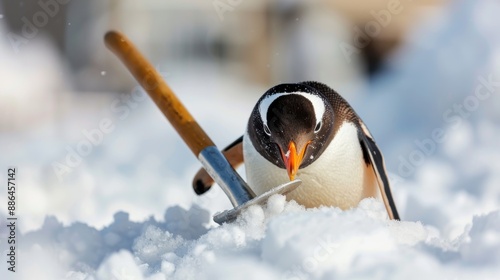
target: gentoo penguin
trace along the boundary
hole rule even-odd
[[[399,216],[394,202],[385,169],[383,157],[368,129],[352,108],[337,92],[325,85],[317,82],[304,82],[293,84],[280,84],[270,89],[259,99],[250,116],[245,134],[222,151],[235,168],[244,161],[248,183],[254,192],[259,195],[285,182],[299,177],[303,184],[287,195],[287,199],[292,199],[306,207],[335,206],[345,210],[356,206],[363,198],[374,197],[383,199],[389,218],[399,220]],[[214,182],[204,170],[200,170],[193,181],[193,186],[197,194],[205,193]]]

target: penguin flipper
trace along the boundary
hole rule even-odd
[[[362,131],[360,134],[360,141],[364,152],[363,154],[365,157],[365,161],[372,166],[374,173],[376,176],[381,196],[385,205],[388,215],[390,219],[399,220],[400,219],[395,203],[393,199],[391,190],[385,167],[383,156],[375,142],[366,128],[366,126],[361,122]]]
[[[243,136],[241,136],[232,143],[222,150],[223,155],[224,155],[231,165],[235,169],[243,163],[243,143],[242,145]],[[206,171],[205,169],[201,168],[194,177],[192,184],[194,190],[196,194],[200,195],[204,193],[210,189],[214,182],[214,181]]]

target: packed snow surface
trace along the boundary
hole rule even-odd
[[[163,223],[152,219],[140,223],[130,221],[128,214],[122,212],[115,214],[113,223],[100,230],[81,223],[64,226],[53,218],[47,218],[40,230],[27,234],[23,245],[25,262],[30,264],[30,269],[19,269],[22,279],[27,279],[36,275],[37,279],[63,278],[74,279],[335,279],[339,278],[404,279],[491,279],[500,272],[500,211],[474,217],[472,221],[456,239],[443,238],[436,229],[417,222],[401,222],[388,220],[383,205],[374,199],[364,199],[357,208],[346,211],[334,208],[305,209],[293,201],[287,202],[284,196],[276,195],[270,198],[266,207],[252,206],[233,223],[206,229],[211,217],[207,211],[196,206],[186,210],[176,206],[167,209]]]

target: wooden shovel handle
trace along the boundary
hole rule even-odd
[[[213,142],[202,129],[176,96],[156,70],[128,39],[120,33],[115,31],[109,31],[105,36],[105,42],[107,47],[118,56],[139,83],[146,91],[192,151],[197,157],[202,150],[208,146],[215,146]]]

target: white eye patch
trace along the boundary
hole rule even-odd
[[[300,95],[306,98],[312,103],[314,110],[315,114],[316,122],[317,123],[321,122],[323,115],[325,111],[325,106],[323,100],[319,96],[304,92],[291,92],[289,93],[279,93],[268,96],[262,100],[259,106],[259,111],[263,124],[267,127],[267,116],[268,110],[271,104],[278,98],[282,96],[289,95],[293,94]]]

